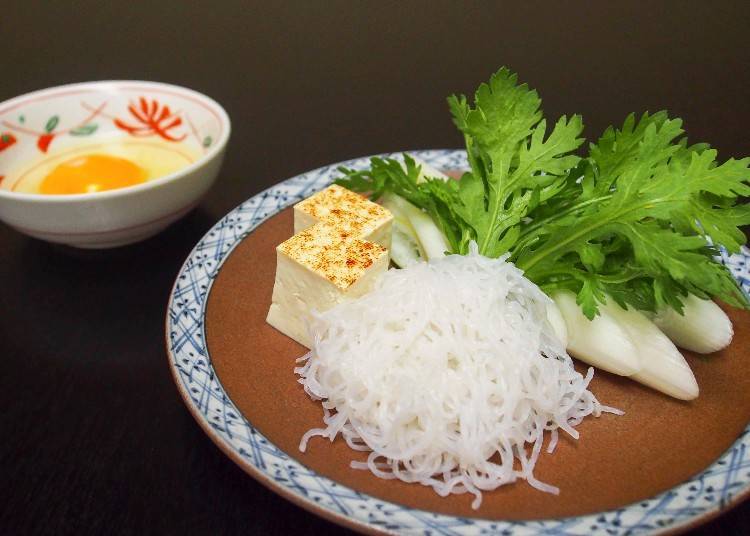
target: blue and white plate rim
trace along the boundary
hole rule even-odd
[[[367,167],[369,156],[329,165],[292,177],[248,199],[217,222],[196,245],[179,271],[168,302],[166,321],[166,341],[169,363],[176,385],[188,408],[209,437],[233,460],[252,476],[271,489],[302,507],[337,523],[365,532],[454,535],[496,533],[507,535],[547,533],[573,535],[651,534],[685,529],[714,517],[750,494],[750,424],[724,454],[701,473],[673,488],[653,497],[613,510],[575,517],[524,521],[510,521],[459,517],[418,510],[363,494],[317,474],[274,445],[246,420],[226,393],[213,368],[205,343],[204,323],[206,303],[213,281],[224,261],[242,239],[273,215],[329,184],[337,176],[340,165],[355,169]],[[438,169],[467,169],[466,152],[459,149],[406,151]],[[742,254],[721,256],[746,291],[750,291],[750,251],[744,247]],[[400,156],[402,151],[379,156]]]

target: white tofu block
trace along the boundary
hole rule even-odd
[[[378,278],[388,269],[391,232],[393,217],[386,209],[343,187],[333,185],[294,206],[295,235],[277,247],[277,268],[271,306],[267,318],[269,324],[306,347],[311,348],[308,326],[313,311],[324,311],[345,300],[359,297],[371,290]]]

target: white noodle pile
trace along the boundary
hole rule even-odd
[[[439,495],[469,492],[476,496],[471,507],[479,508],[483,492],[522,479],[541,491],[559,493],[556,487],[537,481],[532,472],[541,450],[545,431],[550,431],[547,452],[554,450],[559,428],[577,439],[576,427],[587,415],[616,410],[601,406],[587,387],[594,374],[591,367],[585,377],[577,373],[546,319],[545,306],[549,299],[511,263],[479,256],[474,244],[470,256],[453,255],[427,263],[416,263],[402,270],[389,270],[370,294],[316,315],[311,330],[315,343],[296,371],[308,395],[323,402],[325,428],[308,430],[300,442],[302,452],[313,435],[333,439],[340,433],[353,450],[371,451],[366,462],[352,462],[352,467],[368,469],[378,477],[430,485]]]

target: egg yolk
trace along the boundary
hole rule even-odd
[[[39,192],[43,194],[69,194],[92,193],[135,185],[144,182],[147,178],[147,174],[144,169],[127,159],[101,154],[88,154],[73,158],[58,165],[43,180],[39,186]]]

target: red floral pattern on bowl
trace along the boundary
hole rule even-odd
[[[144,137],[153,135],[157,135],[166,140],[176,142],[182,141],[186,136],[184,133],[180,136],[176,136],[169,133],[170,131],[181,126],[183,122],[180,116],[173,113],[168,105],[161,105],[155,98],[149,102],[145,97],[139,97],[139,106],[132,104],[128,106],[128,110],[139,124],[134,126],[119,119],[114,119],[114,124],[121,129],[136,137]]]

